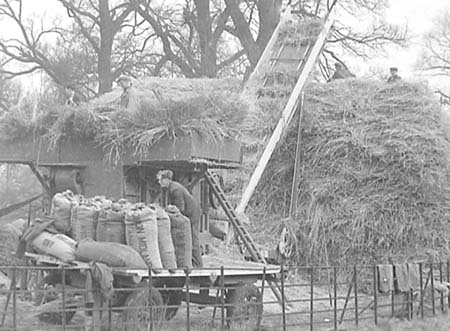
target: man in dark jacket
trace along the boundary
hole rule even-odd
[[[157,173],[157,178],[162,188],[166,188],[168,193],[168,203],[177,206],[181,213],[189,219],[191,224],[192,244],[192,252],[193,266],[200,267],[203,265],[202,260],[199,238],[201,214],[201,210],[200,206],[192,195],[184,186],[177,182],[172,180],[173,176],[173,172],[170,170],[163,170]]]
[[[392,83],[401,80],[401,78],[398,74],[398,68],[396,67],[391,67],[390,70],[390,76],[387,81],[388,83]]]
[[[125,108],[127,108],[129,104],[130,98],[130,91],[132,86],[132,82],[130,77],[123,75],[121,76],[120,76],[117,82],[122,89],[122,93],[120,101],[120,105]]]
[[[330,81],[338,79],[340,79],[352,78],[357,77],[354,74],[349,71],[347,67],[340,63],[335,63],[335,71],[333,75],[330,79]]]

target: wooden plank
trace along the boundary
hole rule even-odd
[[[276,265],[265,265],[260,263],[250,262],[245,262],[236,267],[231,267],[224,264],[224,272],[225,276],[252,275],[262,275],[264,266],[266,266],[266,274],[276,274],[280,272],[281,267]],[[89,263],[75,261],[69,264],[51,256],[31,253],[26,252],[25,256],[41,263],[52,264],[56,266],[65,266],[65,270],[74,270],[78,269],[85,270],[90,269]],[[209,277],[213,274],[220,274],[221,265],[218,262],[217,266],[206,268],[196,268],[190,269],[190,277]],[[141,277],[148,277],[148,269],[120,268],[113,268],[113,273],[118,275],[129,276],[135,275]],[[172,273],[167,270],[162,270],[158,273],[152,272],[152,278],[161,278],[165,277],[169,278],[176,277],[185,277],[185,269],[176,269],[174,273]]]
[[[236,209],[236,214],[240,215],[244,213],[250,199],[278,143],[288,127],[297,107],[300,95],[308,77],[314,66],[319,56],[326,41],[327,35],[330,30],[334,20],[334,10],[327,15],[324,26],[315,43],[306,61],[295,86],[284,109],[280,119],[252,175],[248,184],[245,189],[241,199]]]
[[[263,273],[263,267],[255,268],[229,269],[224,265],[224,277],[237,276],[261,276]],[[216,268],[203,268],[199,269],[195,268],[190,270],[189,277],[193,278],[202,277],[206,277],[208,278],[215,275],[219,275],[222,268],[218,267]],[[148,270],[142,269],[113,269],[113,273],[124,276],[135,276],[144,278],[148,277]],[[158,273],[152,272],[152,278],[185,278],[185,270],[178,269],[171,273],[167,270],[162,270]],[[271,275],[278,274],[282,267],[276,266],[266,265],[266,275]]]
[[[298,187],[300,176],[301,154],[301,134],[303,111],[303,105],[304,97],[303,93],[302,93],[299,105],[297,135],[296,149],[294,165],[294,170],[292,186],[291,191],[291,197],[289,209],[289,217],[294,220],[296,220],[297,209],[298,199]]]
[[[2,217],[9,214],[14,211],[23,207],[31,203],[44,195],[45,194],[40,194],[33,197],[15,204],[9,205],[1,209],[0,210],[0,217]],[[3,224],[8,222],[11,220],[4,220],[0,222],[0,224]]]

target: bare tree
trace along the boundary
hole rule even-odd
[[[450,74],[450,9],[436,19],[432,29],[424,38],[424,47],[421,66],[435,75],[444,75],[446,76]]]
[[[67,11],[69,17],[73,19],[79,30],[91,46],[97,57],[98,92],[103,93],[111,90],[113,81],[121,72],[113,69],[113,55],[115,38],[127,23],[133,9],[129,1],[122,1],[116,2],[112,6],[109,0],[99,0],[98,2],[88,1],[83,1],[57,0],[64,6]]]
[[[224,0],[232,18],[233,26],[227,26],[227,31],[238,38],[245,50],[248,59],[252,68],[255,67],[261,55],[280,19],[282,0],[276,0],[245,1],[233,0]],[[258,27],[255,30],[255,25]],[[256,34],[253,30],[257,31]]]
[[[0,51],[7,60],[2,63],[1,70],[2,74],[9,78],[32,73],[38,70],[43,70],[58,83],[62,83],[52,68],[51,63],[47,55],[48,46],[45,40],[48,35],[57,35],[61,32],[55,27],[45,27],[42,19],[38,24],[36,21],[26,20],[23,15],[22,1],[18,0],[2,0],[0,3],[0,16],[4,21],[9,23],[20,31],[17,37],[0,40]],[[11,62],[18,62],[26,65],[26,67],[9,69]]]
[[[152,6],[150,1],[140,1],[136,3],[136,11],[151,28],[154,33],[154,41],[159,44],[161,53],[159,65],[155,67],[153,74],[160,74],[160,70],[165,66],[174,65],[181,74],[187,77],[216,77],[220,71],[234,62],[244,57],[245,53],[242,49],[227,46],[226,44],[232,42],[231,38],[224,37],[225,28],[230,16],[230,12],[221,1],[199,0],[187,0],[182,4],[168,6],[164,4]]]
[[[18,83],[5,78],[4,75],[0,75],[0,113],[6,112],[10,110],[11,106],[17,103],[19,99],[22,89],[21,85]]]
[[[83,85],[93,92],[102,93],[111,90],[113,81],[124,72],[130,71],[136,61],[143,59],[142,50],[130,36],[135,36],[137,27],[133,22],[133,7],[129,1],[120,1],[100,0],[96,2],[85,0],[76,1],[62,0],[54,0],[63,6],[73,23],[72,27],[62,28],[60,22],[45,23],[44,19],[38,20],[31,20],[24,17],[22,0],[0,0],[0,18],[11,23],[21,32],[19,37],[0,40],[0,52],[13,61],[25,65],[18,69],[9,70],[4,66],[1,71],[10,77],[27,74],[40,70],[44,71],[58,84],[63,86],[74,85]],[[79,55],[78,59],[83,58],[95,61],[95,67],[84,62],[81,68],[75,55]],[[90,73],[81,71],[84,75],[83,80],[80,75],[80,69],[86,69],[90,66]],[[127,46],[131,46],[131,51],[127,51]],[[96,89],[92,88],[92,84],[96,85]],[[58,41],[55,46],[54,39]]]

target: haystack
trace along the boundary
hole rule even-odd
[[[196,133],[209,139],[215,140],[238,136],[237,126],[246,115],[247,104],[239,98],[239,81],[232,79],[171,79],[149,78],[135,81],[129,93],[129,103],[125,106],[120,104],[122,89],[117,89],[78,107],[56,106],[41,110],[38,114],[31,115],[18,109],[8,113],[0,120],[0,140],[4,141],[24,138],[30,135],[45,137],[51,149],[62,140],[70,138],[84,138],[94,141],[104,149],[105,155],[109,160],[117,161],[124,149],[139,154],[148,147],[164,138],[169,138]]]
[[[358,80],[343,80],[325,84],[311,84],[305,92],[304,125],[302,132],[302,152],[301,179],[297,210],[298,219],[288,224],[297,235],[299,245],[295,259],[302,264],[344,264],[384,262],[390,260],[402,262],[407,258],[448,256],[450,233],[450,142],[445,133],[450,129],[442,124],[440,109],[430,90],[425,85],[408,83],[388,84],[382,82]],[[267,242],[273,238],[273,228],[278,227],[290,200],[297,129],[294,125],[270,162],[251,204],[253,218],[264,225],[258,236]]]

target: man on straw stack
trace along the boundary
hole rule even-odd
[[[335,71],[333,75],[330,80],[330,81],[338,79],[352,78],[356,76],[348,70],[348,68],[343,65],[342,64],[337,62],[336,64],[335,62]]]
[[[117,82],[119,85],[123,90],[120,101],[121,106],[126,108],[128,106],[130,98],[130,90],[132,85],[131,78],[127,76],[123,75],[121,76],[120,76]]]
[[[170,170],[162,170],[157,173],[157,178],[161,187],[167,189],[168,195],[168,203],[176,206],[184,216],[190,219],[192,242],[192,258],[193,266],[200,267],[203,265],[200,247],[199,238],[201,214],[201,208],[189,191],[181,184],[173,180],[173,172]]]
[[[66,104],[70,106],[74,106],[74,107],[79,105],[81,101],[80,97],[77,95],[73,87],[72,86],[68,86],[66,90],[67,97]]]
[[[388,83],[392,83],[401,80],[401,78],[398,74],[398,68],[396,67],[391,67],[390,70],[390,76],[387,81]]]

